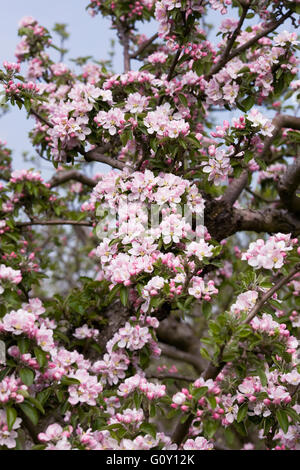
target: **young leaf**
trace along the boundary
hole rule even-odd
[[[14,407],[8,406],[6,408],[6,414],[8,430],[11,431],[15,422],[15,421],[17,417],[17,412]]]

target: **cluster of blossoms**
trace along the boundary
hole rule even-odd
[[[20,270],[15,270],[1,263],[0,268],[0,282],[4,284],[5,286],[6,282],[8,282],[14,284],[18,284],[20,283],[22,279],[22,275]],[[1,295],[4,291],[4,287],[0,283],[0,293]]]
[[[223,149],[217,148],[213,145],[209,147],[209,153],[210,157],[207,162],[202,162],[203,168],[203,172],[208,174],[208,181],[213,181],[217,187],[221,182],[226,181],[228,177],[232,172],[232,168],[230,162],[231,149],[226,151]]]
[[[262,181],[271,179],[272,180],[279,180],[279,179],[282,175],[282,173],[286,171],[286,165],[278,163],[274,163],[276,164],[271,165],[265,170],[261,170],[258,175],[258,182],[261,183]]]
[[[41,348],[43,350],[47,352],[54,348],[53,333],[52,329],[47,327],[46,322],[40,317],[45,311],[43,307],[41,307],[41,303],[39,299],[31,299],[30,303],[26,304],[23,304],[22,308],[4,315],[0,322],[0,331],[18,336],[23,334],[28,337],[34,339]]]
[[[136,320],[132,319],[131,323],[127,322],[124,327],[120,328],[108,342],[106,347],[107,351],[102,360],[96,361],[92,367],[93,372],[99,375],[101,383],[115,384],[126,377],[126,372],[131,364],[135,365],[135,358],[136,353],[145,347],[150,348],[152,354],[159,356],[160,350],[157,346],[157,344],[153,338],[153,330],[159,326],[158,320],[154,317],[145,317],[144,322],[141,318],[138,323]],[[156,386],[151,383],[147,383],[150,388]]]
[[[183,450],[213,450],[214,447],[213,444],[204,438],[199,436],[194,439],[187,439],[187,440],[183,445]]]
[[[95,406],[97,397],[103,389],[102,385],[98,381],[96,376],[91,375],[84,369],[79,369],[74,373],[69,374],[69,378],[73,378],[79,381],[79,384],[70,385],[68,389],[69,396],[68,401],[73,405],[80,403],[86,403],[91,406]]]
[[[23,170],[16,170],[11,173],[10,183],[16,183],[24,181],[34,182],[38,182],[43,183],[43,179],[40,174],[41,173],[31,170],[21,169]]]
[[[133,424],[136,426],[144,420],[144,413],[142,409],[132,409],[128,408],[130,409],[126,409],[121,413],[116,413],[109,421],[109,426],[110,424],[119,423],[123,423],[127,425],[129,424]]]
[[[137,374],[124,380],[124,382],[119,385],[118,390],[118,396],[122,397],[126,397],[133,392],[137,390],[144,394],[148,400],[155,400],[164,397],[166,394],[166,386],[161,384],[156,384],[149,382],[144,376]]]
[[[89,121],[88,114],[93,108],[95,102],[99,99],[103,101],[111,101],[111,94],[104,93],[104,90],[89,83],[85,84],[81,83],[75,83],[70,91],[68,87],[62,90],[57,89],[57,98],[52,100],[46,105],[53,128],[46,130],[51,139],[49,144],[52,149],[52,154],[56,159],[60,159],[68,149],[72,149],[78,147],[92,131],[88,125]],[[64,96],[59,96],[61,91]],[[66,99],[66,101],[61,100],[62,97]]]
[[[251,126],[255,128],[259,128],[262,135],[264,136],[271,137],[274,129],[274,126],[271,121],[267,118],[255,108],[252,108],[250,112],[247,116],[247,120],[251,122]]]
[[[271,269],[279,269],[283,266],[286,255],[287,257],[287,252],[292,250],[294,245],[298,243],[298,239],[291,239],[291,234],[285,234],[279,233],[270,237],[266,242],[262,239],[258,239],[257,241],[250,243],[248,250],[242,254],[242,260],[247,260],[248,264],[256,269],[260,268]]]
[[[175,0],[161,0],[155,3],[155,18],[159,24],[158,29],[158,33],[161,38],[165,38],[169,40],[173,46],[174,37],[177,37],[173,34],[176,29],[176,25],[174,19],[173,20],[174,15],[173,14],[179,11],[183,13],[184,17],[188,18],[192,14],[198,14],[204,11],[201,0],[187,1],[184,9],[181,1]],[[212,0],[210,3],[214,9],[220,9],[219,5],[224,2],[221,0]],[[225,8],[225,13],[227,11]],[[230,1],[232,0],[225,0]]]
[[[259,53],[248,50],[247,55],[247,62],[243,62],[240,58],[235,58],[231,60],[217,73],[208,81],[204,80],[205,90],[208,104],[221,105],[228,104],[234,106],[240,90],[240,84],[238,80],[240,72],[246,66],[252,77],[254,86],[258,92],[259,102],[269,96],[273,91],[273,81],[274,83],[273,68],[275,67],[290,71],[293,74],[297,74],[297,64],[299,61],[291,49],[287,50],[285,46],[296,46],[295,33],[289,33],[284,31],[274,37],[273,40],[265,38],[257,40],[262,45]],[[241,31],[235,40],[242,46],[262,31],[262,24],[252,26],[251,31]],[[227,36],[228,32],[233,30],[237,23],[229,19],[222,22],[221,29],[223,36]],[[263,132],[270,133],[270,126],[267,119],[261,116],[259,118],[261,122],[256,124],[262,126]],[[254,113],[261,114],[254,109]]]
[[[39,434],[39,440],[46,445],[45,450],[77,450],[81,449],[90,450],[149,450],[158,446],[165,450],[173,450],[177,449],[176,444],[172,444],[171,439],[163,433],[157,433],[155,439],[147,433],[145,436],[139,435],[133,439],[123,438],[119,442],[111,436],[110,431],[92,431],[90,428],[84,431],[79,425],[75,430],[71,425],[64,428],[58,423],[54,423],[47,427],[46,431]],[[139,414],[133,410],[129,410],[121,416],[125,419],[130,416],[136,416]],[[125,425],[127,421],[122,421]],[[121,422],[116,420],[115,422]]]
[[[24,400],[24,396],[27,391],[27,386],[22,383],[21,379],[17,378],[13,375],[4,378],[0,383],[0,402],[3,404],[12,401],[18,403],[22,403]]]
[[[20,426],[22,421],[21,418],[16,418],[11,430],[9,432],[8,426],[6,412],[4,409],[0,409],[0,446],[5,446],[9,449],[11,449],[15,448],[16,444],[16,438],[18,437],[18,433],[16,431]]]
[[[20,63],[21,62],[24,61],[27,55],[31,53],[31,48],[34,48],[32,38],[34,38],[34,42],[41,44],[45,47],[51,45],[51,40],[48,32],[43,26],[39,25],[37,21],[31,16],[25,16],[20,20],[19,25],[19,33],[21,30],[22,34],[21,40],[18,44],[15,51],[15,55]]]
[[[238,385],[236,395],[222,393],[222,382],[226,378],[226,374],[220,373],[215,380],[210,380],[198,379],[189,390],[185,388],[173,395],[171,407],[185,413],[194,407],[194,396],[199,388],[206,394],[199,399],[196,399],[195,423],[203,420],[204,415],[220,422],[225,427],[229,426],[238,419],[238,413],[241,406],[247,405],[247,414],[250,416],[260,416],[264,418],[270,416],[274,411],[274,407],[284,407],[290,403],[292,399],[290,385],[297,387],[300,382],[300,375],[294,367],[291,372],[285,373],[281,373],[277,370],[270,371],[267,367],[264,373],[265,377],[265,382],[263,385],[260,377],[256,375],[248,376]],[[212,408],[209,396],[213,397],[215,403]],[[197,434],[201,431],[201,426],[194,429]],[[284,435],[283,431],[279,431],[279,435]]]
[[[156,135],[162,137],[177,138],[181,134],[186,136],[189,132],[189,123],[182,119],[182,115],[178,112],[174,114],[170,104],[168,103],[157,107],[155,111],[150,111],[144,119],[144,124],[147,128],[147,132],[150,134],[156,133]]]
[[[273,320],[272,315],[264,313],[261,318],[256,317],[251,321],[251,325],[254,331],[265,334],[271,337],[278,336],[279,340],[284,340],[287,348],[287,352],[291,354],[297,350],[298,344],[298,340],[293,336],[291,336],[289,331],[284,323],[279,324],[277,321]]]
[[[122,284],[132,288],[138,275],[144,275],[144,280],[140,279],[139,297],[136,297],[135,303],[138,308],[143,298],[145,301],[140,308],[146,313],[151,306],[151,298],[162,293],[173,298],[175,294],[181,294],[186,281],[185,259],[189,260],[189,268],[197,274],[201,272],[200,263],[213,256],[214,245],[208,243],[209,236],[203,230],[203,225],[199,225],[194,232],[190,222],[191,213],[201,219],[204,211],[204,201],[196,187],[187,180],[170,174],[160,174],[156,177],[150,170],[144,172],[122,173],[111,172],[100,179],[93,192],[90,202],[94,205],[100,204],[101,213],[118,213],[118,221],[105,219],[98,224],[97,231],[98,237],[105,236],[95,252],[100,259],[104,278],[110,281],[112,285]],[[205,282],[200,276],[194,276],[191,280],[189,294],[209,301],[211,295],[217,293],[213,281]],[[172,276],[168,280],[162,275],[167,267]],[[148,210],[151,210],[151,228],[148,227]],[[160,211],[164,218],[160,223],[159,216]],[[200,241],[190,241],[197,236]],[[174,250],[178,253],[179,248],[182,254],[175,255]],[[164,245],[164,251],[159,250]],[[186,213],[182,215],[184,208]]]
[[[89,328],[87,324],[77,328],[76,329],[73,335],[75,338],[80,340],[83,339],[90,338],[97,339],[98,335],[99,337],[99,332],[97,329]]]
[[[288,392],[287,388],[281,385],[279,381],[280,377],[277,371],[271,372],[266,372],[267,385],[263,386],[261,380],[258,376],[248,377],[245,378],[238,388],[236,399],[238,403],[244,403],[246,400],[249,404],[250,414],[268,416],[271,414],[270,405],[282,405],[290,403],[291,399],[290,393]]]
[[[12,96],[21,94],[24,92],[29,92],[33,94],[34,94],[38,93],[40,89],[38,85],[33,82],[22,83],[20,82],[16,83],[12,80],[9,80],[7,84],[4,85],[5,93],[8,95],[12,95]]]
[[[149,14],[153,7],[154,0],[132,0],[126,4],[126,20],[134,22],[134,21],[142,18],[145,12]],[[103,0],[91,0],[88,5],[88,11],[93,18],[100,10],[103,15],[121,15],[118,12],[118,1],[107,2]],[[119,18],[124,21],[125,17],[125,11]]]
[[[7,188],[0,182],[0,215],[8,220],[0,220],[2,262],[16,267],[20,255],[20,271],[0,264],[0,347],[7,346],[7,365],[0,366],[0,448],[23,447],[18,413],[28,411],[35,422],[44,411],[49,425],[38,437],[46,450],[152,450],[213,450],[213,440],[231,439],[231,430],[244,420],[246,428],[271,428],[279,448],[299,448],[300,433],[296,418],[300,373],[295,329],[300,326],[296,297],[300,291],[299,277],[280,277],[291,294],[282,300],[267,290],[268,281],[253,270],[296,267],[293,248],[299,241],[279,232],[265,240],[257,239],[244,254],[235,246],[235,258],[226,261],[232,242],[228,237],[230,221],[222,227],[217,226],[230,211],[229,204],[218,204],[228,179],[248,167],[250,177],[265,164],[259,156],[277,131],[272,121],[259,111],[260,104],[277,111],[285,108],[279,97],[297,71],[297,34],[284,31],[266,33],[265,28],[281,20],[287,2],[261,2],[241,6],[244,18],[224,20],[220,26],[221,40],[215,47],[207,38],[205,21],[200,20],[210,7],[224,15],[232,0],[125,0],[90,0],[89,11],[110,16],[125,50],[125,70],[130,69],[133,58],[146,62],[142,70],[113,75],[105,63],[85,63],[79,74],[62,62],[54,63],[44,49],[52,44],[48,31],[29,16],[19,23],[22,39],[16,50],[18,64],[5,62],[0,77],[6,91],[5,100],[24,108],[37,120],[31,138],[42,157],[77,165],[74,171],[66,172],[67,164],[58,168],[61,173],[45,184],[39,172],[31,170],[11,170],[7,150],[0,141],[0,169]],[[200,351],[208,367],[198,380],[180,374],[181,365],[155,366],[161,352],[155,334],[163,318],[157,337],[164,342],[164,325],[174,324],[181,353],[197,370],[202,368],[202,359],[198,361],[199,340],[208,346]],[[278,134],[279,148],[269,148],[279,162],[256,174],[259,183],[267,179],[279,179],[293,153],[293,132],[287,130]],[[87,160],[108,161],[124,171],[113,171],[90,178],[76,171],[84,160],[74,160],[79,154]],[[81,276],[79,289],[75,272],[59,286],[60,295],[54,295],[53,284],[67,265],[62,252],[65,244],[76,253],[76,268]],[[166,422],[159,419],[168,410],[167,418],[178,417],[178,425],[192,423],[179,445],[159,430]],[[150,20],[154,13],[159,25],[158,40],[135,34],[135,20]],[[212,129],[211,114],[220,106],[228,110],[240,109],[245,113]],[[35,226],[39,224],[72,225],[46,241],[46,226],[38,233],[38,243],[34,246]],[[211,234],[221,241],[218,246],[202,223],[206,207]],[[21,62],[28,61],[27,81],[19,76]],[[84,240],[81,253],[74,249],[73,236]],[[242,26],[257,13],[262,23]],[[244,214],[236,200],[237,228]],[[48,419],[54,410],[62,417],[58,424]],[[295,98],[300,84],[294,80],[290,97]],[[267,295],[270,306],[260,304],[260,292]],[[94,231],[89,234],[76,225],[93,225]],[[39,250],[49,244],[51,248],[45,258]],[[50,190],[59,184],[64,196]],[[45,283],[38,262],[49,276]],[[291,24],[296,2],[290,2]],[[213,306],[205,304],[221,292]],[[235,286],[243,286],[244,291],[236,296]],[[181,341],[181,329],[189,332],[186,338]],[[56,254],[51,249],[53,244],[61,247]],[[77,58],[78,68],[87,58]],[[57,25],[56,32],[63,31],[65,25]],[[80,181],[68,185],[68,177]],[[172,350],[168,342],[162,351]],[[80,204],[84,213],[76,215]],[[45,304],[36,297],[38,291]],[[288,224],[296,223],[294,215]],[[94,234],[100,241],[96,247]]]
[[[258,292],[253,290],[249,290],[238,295],[234,304],[231,305],[230,310],[231,314],[239,316],[242,313],[248,313],[255,304],[258,298]]]

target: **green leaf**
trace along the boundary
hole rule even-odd
[[[127,306],[128,302],[128,289],[124,286],[122,286],[120,290],[120,299],[123,306]]]
[[[8,430],[11,431],[15,422],[15,421],[17,417],[17,412],[14,407],[8,406],[6,408],[6,414]]]
[[[203,302],[202,305],[202,312],[206,319],[208,319],[210,317],[212,309],[212,304],[208,302]]]
[[[157,413],[158,409],[153,402],[152,404],[151,402],[150,407],[150,413],[149,413],[151,418],[155,417]]]
[[[197,401],[207,393],[208,389],[208,387],[204,386],[202,387],[201,387],[195,390],[195,392],[193,394],[194,397]]]
[[[280,427],[283,431],[285,433],[287,433],[289,426],[288,416],[284,409],[279,409],[277,410],[276,411],[276,416],[278,423]]]
[[[180,101],[183,105],[183,106],[188,107],[188,103],[187,99],[183,94],[179,94],[178,97]]]
[[[26,354],[28,352],[30,343],[29,344],[29,340],[26,338],[20,338],[17,342],[17,344],[21,354]]]
[[[34,349],[34,353],[38,363],[40,367],[42,367],[46,366],[47,362],[46,352],[42,351],[40,348],[36,347]]]
[[[245,110],[246,111],[250,110],[255,103],[255,97],[253,96],[248,96],[246,99],[241,102],[241,104]]]
[[[295,423],[296,422],[300,422],[300,415],[292,408],[286,408],[285,411],[285,413],[289,415]]]
[[[210,360],[211,359],[209,354],[205,348],[201,348],[200,351],[201,354],[203,358],[208,359],[206,360]]]
[[[48,387],[37,394],[37,398],[40,403],[42,406],[46,403],[50,396],[52,391],[51,387]]]
[[[33,383],[35,376],[34,372],[29,368],[21,368],[19,372],[20,377],[23,383],[28,386],[31,386]]]
[[[156,430],[155,426],[149,423],[144,423],[139,427],[139,431],[141,431],[145,433],[146,434],[150,434],[155,440],[156,436]]]
[[[211,439],[214,435],[216,432],[219,426],[219,425],[218,421],[212,421],[208,420],[210,421],[206,421],[203,428],[204,428],[204,433],[208,439]]]
[[[67,385],[70,386],[68,385],[80,384],[80,381],[77,379],[69,377],[64,376],[61,378],[61,382],[63,385]]]
[[[136,409],[139,409],[141,405],[142,400],[142,396],[136,391],[134,393],[133,399],[134,397],[134,402]]]
[[[213,396],[206,397],[207,400],[212,408],[213,409],[215,409],[217,405],[217,404],[216,400],[214,396]]]
[[[258,368],[257,371],[258,374],[260,378],[261,383],[263,387],[266,387],[268,382],[267,379],[265,372],[262,368]]]
[[[43,414],[45,414],[45,411],[43,407],[39,401],[36,398],[29,396],[27,398],[28,402],[29,401]]]
[[[227,428],[224,431],[224,435],[227,443],[229,446],[233,445],[235,441],[235,435],[233,431],[231,429]]]
[[[46,446],[45,444],[39,444],[37,445],[36,445],[30,448],[30,452],[32,450],[43,450],[47,447]]]
[[[21,403],[23,404],[19,404],[19,406],[23,412],[31,421],[35,426],[38,424],[39,419],[39,415],[36,409],[34,408],[30,405],[26,403]]]
[[[247,415],[248,409],[248,403],[243,403],[239,409],[237,416],[237,423],[244,421]]]

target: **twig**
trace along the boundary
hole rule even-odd
[[[293,14],[293,10],[289,10],[286,14],[282,16],[279,20],[275,21],[271,21],[268,26],[259,33],[254,37],[230,53],[224,62],[224,58],[214,66],[209,74],[205,79],[209,79],[215,74],[219,72],[224,65],[243,52],[258,42],[259,39],[266,36],[273,31],[279,26],[288,18]]]
[[[151,374],[147,374],[147,378],[152,379],[150,378],[160,379],[158,380],[172,379],[177,380],[190,382],[194,382],[196,379],[191,377],[180,375],[168,373],[161,373],[157,374],[153,373],[149,373]]]
[[[139,57],[139,55],[141,55],[149,45],[153,43],[158,37],[158,33],[156,33],[147,40],[143,42],[137,50],[137,51],[130,55],[130,59],[135,59]]]
[[[88,226],[92,226],[92,222],[82,221],[68,220],[58,219],[54,219],[52,220],[36,220],[25,222],[18,222],[16,223],[16,227],[20,228],[35,225],[71,225]]]
[[[262,307],[268,300],[277,291],[284,285],[288,283],[300,270],[300,263],[299,263],[294,266],[294,267],[290,272],[289,274],[285,276],[275,283],[273,287],[268,290],[261,298],[261,299],[257,301],[255,305],[251,310],[246,318],[243,323],[245,324],[249,324],[251,320],[255,317]]]

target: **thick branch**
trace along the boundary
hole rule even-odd
[[[174,316],[169,316],[162,321],[161,321],[157,332],[158,340],[164,343],[163,352],[170,357],[188,362],[194,366],[198,373],[201,373],[205,367],[205,361],[199,356],[200,346],[199,337],[195,335],[195,333],[190,325],[177,320]],[[173,349],[167,348],[166,344],[174,348]]]
[[[232,234],[239,231],[253,231],[259,233],[274,233],[278,232],[285,233],[292,233],[293,236],[298,236],[300,233],[300,219],[284,209],[268,208],[264,210],[238,209],[233,208],[233,217],[232,221],[233,225],[233,229]]]
[[[69,170],[71,171],[67,171],[59,172],[53,176],[49,182],[51,188],[56,187],[67,182],[71,180],[79,181],[83,184],[93,187],[97,184],[93,179],[75,170]]]
[[[233,180],[229,185],[222,198],[222,201],[232,206],[239,197],[243,190],[247,185],[248,181],[248,172],[247,170],[243,170],[243,171],[239,177],[239,178]]]
[[[294,213],[300,213],[300,198],[296,196],[296,191],[300,183],[300,157],[298,157],[296,161],[293,165],[288,166],[286,171],[282,177],[278,185],[278,190],[280,198],[286,208],[290,211]]]
[[[103,151],[101,147],[96,148],[85,153],[84,152],[84,157],[86,161],[90,162],[95,161],[107,164],[114,168],[121,170],[125,168],[126,164],[115,159],[111,157],[105,155],[101,152]]]
[[[123,46],[123,53],[124,69],[124,73],[128,73],[130,69],[130,64],[129,43],[129,31],[126,25],[120,23],[118,26],[118,30],[121,43]]]
[[[197,373],[199,374],[203,371],[204,367],[204,361],[198,353],[197,355],[190,353],[181,350],[176,347],[167,344],[159,343],[159,346],[162,351],[162,354],[167,357],[190,364],[194,367]],[[200,347],[200,342],[199,344],[199,349]]]

